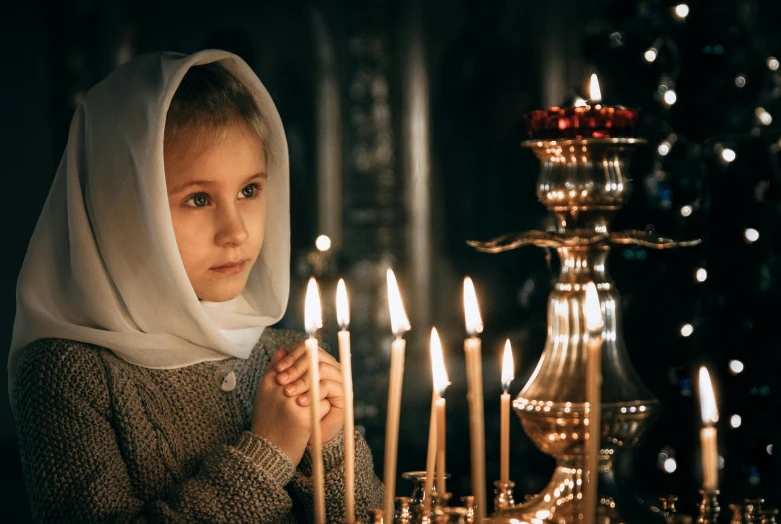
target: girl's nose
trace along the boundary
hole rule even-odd
[[[236,207],[231,207],[223,210],[219,215],[217,230],[215,241],[218,245],[241,245],[248,239],[248,232],[245,226],[243,217]]]

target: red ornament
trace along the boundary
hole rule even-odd
[[[639,118],[639,110],[617,106],[607,106],[597,103],[593,105],[576,106],[565,108],[553,107],[546,109],[532,111],[526,114],[530,137],[534,139],[569,139],[635,137]]]

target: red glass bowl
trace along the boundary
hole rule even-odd
[[[531,111],[525,115],[528,125],[529,132],[531,139],[569,139],[635,137],[639,118],[639,110],[617,106],[608,106],[598,104],[563,108],[553,107],[546,109]]]

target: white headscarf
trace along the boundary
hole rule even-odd
[[[88,92],[72,120],[67,146],[24,259],[17,287],[17,307],[9,360],[9,391],[13,400],[14,372],[24,346],[40,338],[63,338],[101,345],[132,364],[153,368],[173,368],[232,357],[247,358],[264,327],[277,322],[285,312],[289,290],[290,228],[289,203],[289,166],[287,144],[281,120],[269,93],[243,59],[225,51],[207,50],[188,56],[172,52],[142,55],[122,65]],[[164,170],[163,141],[167,110],[178,86],[189,67],[218,61],[240,80],[254,96],[267,128],[267,211],[263,246],[240,297],[222,304],[200,303],[190,283],[177,248],[170,214]]]

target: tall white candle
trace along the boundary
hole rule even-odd
[[[584,491],[584,509],[586,522],[594,522],[596,517],[598,486],[598,465],[601,440],[601,386],[602,378],[601,363],[602,333],[603,323],[600,302],[596,287],[592,282],[586,285],[586,295],[583,307],[585,320],[587,352],[586,401],[588,413],[586,468],[586,483]]]
[[[354,401],[351,362],[350,334],[348,330],[350,318],[349,313],[349,304],[344,280],[340,279],[337,286],[337,296],[336,300],[337,312],[337,319],[340,329],[338,336],[339,351],[345,399],[344,426],[345,476],[345,521],[352,524],[355,520],[355,458],[354,413]]]
[[[475,498],[475,519],[480,522],[486,517],[485,466],[485,441],[484,408],[482,377],[482,367],[481,340],[478,335],[482,332],[483,326],[478,305],[474,286],[471,278],[465,277],[463,287],[463,294],[466,330],[468,335],[464,342],[465,359],[468,385],[467,395],[470,425],[470,447],[472,491]]]
[[[439,398],[436,402],[435,407],[437,422],[437,467],[436,471],[437,493],[441,496],[447,493],[446,486],[446,402],[445,398]]]
[[[710,492],[718,491],[718,457],[717,432],[715,425],[719,419],[719,414],[709,373],[706,367],[702,366],[699,371],[699,389],[701,414],[704,426],[700,431],[701,448],[703,468],[703,490]]]
[[[305,327],[310,337],[305,341],[310,361],[308,376],[310,387],[309,393],[310,417],[312,432],[310,440],[312,463],[312,473],[314,492],[314,515],[316,524],[325,524],[325,500],[322,443],[319,404],[320,399],[319,374],[319,351],[318,342],[315,336],[316,332],[322,325],[321,307],[318,287],[314,278],[310,278],[307,289],[305,304]]]
[[[394,515],[396,475],[400,412],[405,354],[405,342],[401,335],[410,328],[393,271],[389,269],[387,275],[388,298],[390,310],[392,330],[396,336],[391,349],[391,363],[386,424],[384,476],[384,515]]]
[[[441,496],[446,493],[445,475],[446,471],[446,419],[445,415],[446,403],[444,396],[445,389],[450,384],[445,366],[441,342],[436,328],[432,328],[430,343],[430,353],[432,369],[433,386],[436,394],[436,400],[434,404],[436,415],[437,445],[437,466],[436,470],[437,492]]]
[[[432,400],[430,416],[429,436],[428,445],[426,467],[426,473],[424,493],[424,507],[428,510],[431,505],[431,498],[434,486],[436,470],[437,452],[437,440],[438,436],[437,427],[437,422],[436,403],[439,398],[438,394],[432,386]]]
[[[503,392],[501,396],[500,437],[500,482],[509,482],[510,427],[510,411],[511,401],[509,391],[510,385],[514,377],[514,370],[512,350],[509,338],[505,344],[502,369],[502,380]]]

